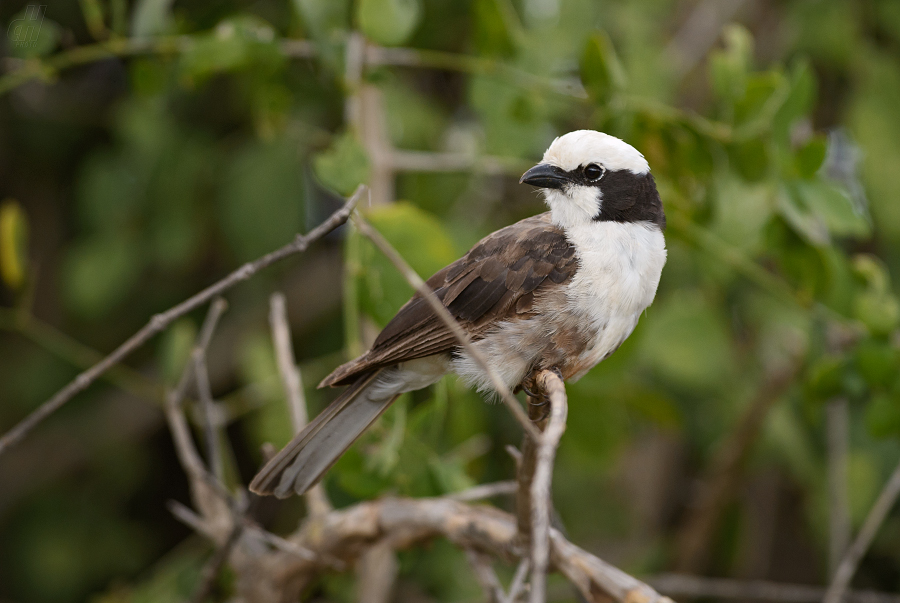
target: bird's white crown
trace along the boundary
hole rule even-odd
[[[608,170],[628,170],[636,174],[644,174],[649,172],[649,166],[643,155],[633,147],[620,139],[601,132],[590,130],[577,130],[556,138],[544,154],[542,161],[568,171],[590,163],[599,163]]]

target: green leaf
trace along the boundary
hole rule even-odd
[[[369,178],[370,168],[368,156],[364,148],[355,136],[350,133],[345,133],[334,140],[330,148],[316,155],[313,160],[313,166],[315,174],[324,185],[345,196],[351,194],[359,184],[367,182]]]
[[[285,59],[278,47],[275,30],[263,20],[253,16],[242,16],[223,21],[217,25],[213,32],[205,35],[196,36],[194,41],[181,56],[180,67],[183,81],[190,84],[197,84],[218,73],[253,69],[255,74],[274,73],[284,65]]]
[[[611,95],[625,87],[625,74],[611,41],[604,31],[590,37],[581,56],[580,69],[581,80],[586,90],[593,100],[600,102],[608,100]]]
[[[881,293],[869,290],[858,294],[854,303],[854,316],[863,322],[872,334],[879,335],[890,335],[900,324],[900,304],[895,296],[889,293]]]
[[[839,236],[864,237],[869,235],[870,227],[866,218],[857,211],[848,195],[832,184],[821,179],[786,181],[785,186],[786,194],[779,196],[779,209],[782,215],[798,232],[814,245],[823,246],[829,244],[831,235]]]
[[[811,400],[823,401],[838,395],[843,391],[843,380],[846,364],[842,357],[834,356],[825,356],[817,360],[809,369],[805,385],[806,394]]]
[[[719,97],[724,100],[734,101],[743,97],[746,92],[748,74],[750,70],[753,52],[753,39],[749,31],[742,26],[733,24],[727,26],[723,33],[725,45],[724,50],[713,52],[710,56],[710,73],[714,90]]]
[[[418,0],[359,0],[356,15],[360,28],[365,35],[374,42],[387,46],[395,46],[403,44],[413,33],[419,21],[421,14],[421,8]]]
[[[756,182],[762,180],[768,172],[769,156],[767,142],[761,138],[755,138],[742,142],[733,144],[728,147],[729,156],[740,175],[749,182]]]
[[[809,115],[813,108],[816,96],[816,80],[811,68],[806,61],[798,61],[793,66],[788,76],[788,94],[772,118],[772,130],[778,141],[786,145],[790,139],[791,128],[797,120]]]
[[[28,268],[27,253],[28,221],[27,216],[19,203],[12,199],[5,199],[0,206],[0,278],[11,290],[18,290],[24,284]]]
[[[889,344],[878,340],[868,339],[859,344],[855,352],[854,359],[857,369],[870,387],[887,387],[895,381],[900,363],[900,350]]]
[[[133,13],[131,31],[132,36],[138,38],[155,36],[167,33],[170,27],[171,15],[171,8],[174,0],[139,0]]]
[[[795,158],[795,165],[798,173],[804,178],[810,178],[814,176],[821,167],[826,157],[827,145],[827,139],[823,136],[819,135],[812,138],[805,144],[796,151]]]
[[[869,431],[874,437],[879,438],[900,435],[900,397],[886,393],[876,393],[866,406],[865,419],[866,425]]]
[[[317,39],[328,39],[337,32],[349,29],[350,25],[350,0],[293,0],[293,6],[300,15],[304,22],[309,35]]]
[[[57,23],[45,17],[47,5],[30,4],[13,16],[7,29],[7,36],[9,48],[13,56],[24,59],[45,56],[55,49],[60,38],[61,28]]]

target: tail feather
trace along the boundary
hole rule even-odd
[[[371,387],[382,371],[378,370],[362,376],[346,390],[308,425],[256,475],[250,485],[250,490],[260,495],[271,494],[284,499],[293,493],[302,494],[319,481],[324,474],[362,433],[370,425],[388,408],[399,394],[394,394],[375,396]]]

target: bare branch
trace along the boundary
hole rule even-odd
[[[220,449],[218,445],[215,425],[216,421],[214,417],[214,402],[212,396],[206,361],[206,347],[197,346],[192,355],[194,370],[194,375],[200,404],[202,421],[208,462],[212,474],[221,482],[224,478],[224,464]],[[225,302],[218,298],[216,302],[222,301],[223,306]]]
[[[237,543],[241,535],[243,528],[243,523],[236,523],[232,529],[225,543],[221,546],[217,548],[212,556],[204,566],[201,572],[200,584],[191,599],[191,603],[201,603],[207,599],[212,592],[215,581],[231,552]]]
[[[865,520],[856,538],[844,555],[840,563],[824,599],[824,603],[840,603],[860,562],[868,549],[881,526],[900,494],[900,464],[898,464],[888,481],[885,485]]]
[[[607,600],[600,595],[604,593],[615,600],[624,603],[673,603],[670,598],[661,595],[648,585],[583,550],[571,543],[557,530],[551,529],[550,534],[552,549],[551,559],[555,567],[573,583],[587,601],[596,602]]]
[[[514,174],[519,175],[532,164],[519,159],[487,156],[470,155],[462,153],[442,153],[393,149],[390,156],[390,164],[394,170],[403,171],[436,172],[448,172],[473,171],[487,174],[508,175]]]
[[[485,499],[500,495],[506,495],[515,494],[518,486],[515,481],[511,480],[479,485],[456,493],[447,495],[448,499],[464,502],[471,502]]]
[[[508,386],[489,364],[483,354],[473,345],[471,340],[455,319],[437,298],[433,292],[384,237],[356,212],[352,218],[362,234],[369,238],[395,266],[409,283],[429,304],[438,317],[454,335],[459,343],[488,376],[495,390],[510,410],[523,429],[527,433],[536,441],[540,438],[540,433],[530,421]]]
[[[273,335],[277,364],[284,388],[293,427],[295,433],[299,433],[308,423],[308,415],[303,388],[302,377],[297,367],[292,348],[290,328],[286,310],[285,296],[280,292],[272,294],[270,298],[270,324]]]
[[[531,588],[530,599],[532,603],[544,603],[546,596],[546,572],[549,564],[550,550],[550,527],[552,503],[551,482],[556,451],[565,429],[568,409],[565,388],[561,377],[555,371],[543,370],[537,374],[535,381],[540,391],[547,396],[550,407],[549,419],[538,444],[534,477],[531,486],[531,524],[532,528],[531,543]]]
[[[693,598],[733,599],[763,601],[771,601],[781,603],[820,603],[826,592],[825,588],[813,586],[753,580],[748,581],[717,578],[711,578],[681,574],[664,574],[647,579],[649,583],[659,590],[669,595]],[[847,591],[845,597],[847,603],[900,603],[900,595],[870,591]]]
[[[263,269],[289,256],[305,251],[313,243],[345,222],[361,197],[366,187],[361,185],[340,209],[306,235],[298,235],[294,241],[252,262],[247,263],[216,283],[170,309],[154,316],[146,325],[107,356],[77,377],[0,438],[0,456],[14,445],[45,419],[94,382],[97,378],[179,318],[217,297],[241,282],[248,279]]]
[[[296,364],[291,343],[291,336],[284,294],[275,292],[270,299],[270,324],[272,330],[278,368],[282,381],[295,434],[301,432],[308,422],[308,412],[303,387],[302,376]],[[308,490],[305,496],[309,513],[315,515],[326,513],[331,510],[332,506],[322,485],[318,483]]]
[[[357,600],[361,603],[389,603],[395,582],[399,572],[399,566],[395,552],[387,540],[382,540],[366,550],[360,557],[357,563]]]
[[[471,549],[467,549],[465,552],[467,560],[475,575],[476,579],[487,597],[489,603],[504,603],[508,600],[505,592],[492,566],[490,557]]]
[[[528,574],[530,567],[530,560],[526,557],[520,561],[509,588],[509,592],[507,596],[507,601],[510,603],[516,603],[526,584],[525,580]]]
[[[198,533],[208,537],[212,538],[204,519],[187,506],[175,500],[169,500],[166,504],[167,508],[174,517]]]

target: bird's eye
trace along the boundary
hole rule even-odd
[[[605,171],[603,167],[593,163],[588,165],[584,169],[584,174],[588,180],[593,181],[599,180],[603,175]]]

